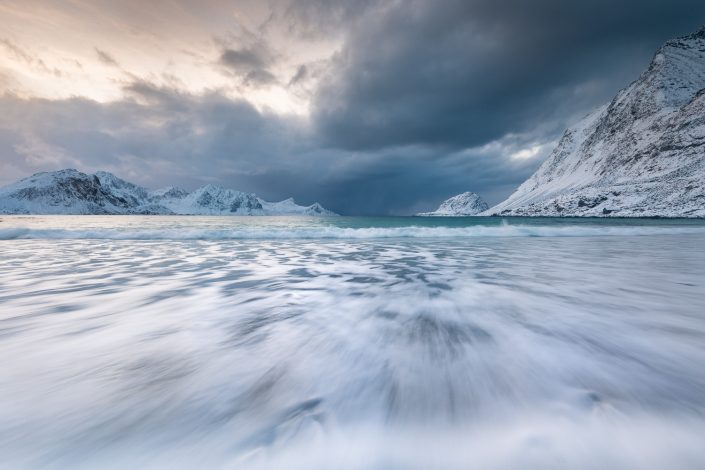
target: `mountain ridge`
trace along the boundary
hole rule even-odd
[[[253,194],[225,188],[210,183],[191,192],[172,186],[153,191],[120,178],[109,172],[99,171],[94,174],[83,173],[72,168],[48,172],[40,172],[0,188],[0,213],[11,214],[143,214],[206,215],[297,215],[330,216],[338,215],[316,203],[306,206],[297,205],[292,198],[277,202],[267,202]]]
[[[549,216],[670,217],[705,217],[705,26],[691,34],[667,41],[655,54],[647,69],[632,83],[620,91],[610,103],[599,108],[565,131],[558,145],[538,170],[504,201],[485,211],[482,215]]]

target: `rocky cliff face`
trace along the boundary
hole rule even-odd
[[[481,197],[474,193],[470,192],[466,192],[450,198],[443,202],[435,211],[416,214],[419,216],[473,216],[487,210],[489,206]]]
[[[648,68],[640,78],[619,93],[610,104],[593,112],[572,128],[567,130],[556,148],[542,166],[506,200],[486,211],[485,215],[573,216],[616,216],[705,217],[705,27],[694,34],[669,41],[659,49]]]
[[[0,189],[0,213],[21,214],[173,214],[196,215],[311,215],[328,216],[336,214],[315,203],[310,206],[299,206],[291,199],[275,203],[263,201],[254,194],[227,189],[212,185],[206,185],[192,192],[172,187],[152,191],[119,178],[109,172],[97,172],[94,176],[70,169],[53,172],[39,173]]]

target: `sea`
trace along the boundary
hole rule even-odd
[[[65,216],[0,216],[0,469],[65,469],[705,469],[705,220],[650,219],[337,217]]]

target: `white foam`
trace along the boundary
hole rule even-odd
[[[89,229],[39,229],[23,227],[0,229],[0,240],[25,239],[95,239],[118,240],[235,240],[258,239],[268,240],[285,239],[346,239],[445,238],[500,237],[576,237],[705,234],[705,226],[556,226],[506,225],[496,226],[448,227],[424,227],[420,226],[357,228],[329,227],[264,228],[260,227],[231,229],[154,229],[148,230],[111,228]]]
[[[249,243],[61,242],[50,239],[0,243],[0,355],[12,361],[0,370],[0,468],[157,468],[318,469],[537,468],[616,469],[705,468],[705,450],[701,443],[705,427],[704,329],[705,236],[626,238],[497,239],[478,250],[448,238],[441,243],[285,243],[275,240]],[[513,227],[483,227],[503,234]]]

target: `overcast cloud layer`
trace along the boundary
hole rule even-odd
[[[207,182],[253,192],[272,200],[293,196],[299,203],[317,202],[345,214],[406,214],[435,207],[442,199],[467,190],[476,191],[492,203],[501,201],[541,163],[567,125],[607,100],[644,70],[656,49],[668,38],[687,34],[705,22],[705,2],[689,0],[655,1],[469,0],[325,1],[206,1],[197,10],[187,0],[144,2],[77,2],[58,7],[56,2],[0,0],[0,185],[38,171],[72,167],[87,171],[103,169],[152,188],[175,183],[190,189]]]

